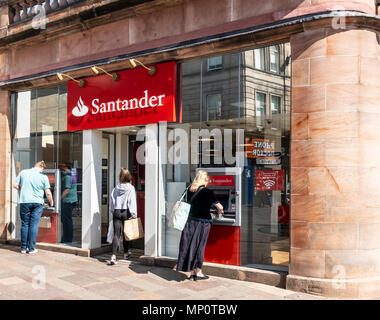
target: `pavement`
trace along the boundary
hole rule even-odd
[[[322,300],[326,298],[305,294],[257,283],[229,279],[212,276],[209,280],[193,281],[188,280],[188,274],[175,271],[169,268],[141,265],[135,257],[128,261],[118,261],[118,265],[110,266],[105,263],[110,258],[109,254],[89,258],[63,253],[41,250],[33,255],[21,254],[16,246],[0,245],[0,300],[241,300]]]

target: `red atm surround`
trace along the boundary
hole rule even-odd
[[[241,228],[236,226],[230,226],[216,225],[212,224],[211,228],[205,251],[204,261],[208,262],[240,266],[240,250]]]
[[[208,171],[210,179],[208,186],[209,188],[213,189],[216,196],[221,202],[227,215],[228,212],[235,212],[235,222],[234,224],[226,222],[221,223],[216,220],[211,227],[205,250],[204,261],[215,263],[240,266],[241,262],[240,241],[241,243],[241,228],[239,222],[240,204],[235,195],[233,203],[231,199],[232,196],[230,192],[240,194],[240,188],[239,175],[238,171],[231,168],[201,168],[204,170]],[[225,194],[226,190],[231,190],[226,193],[230,195],[227,202],[226,201]]]
[[[60,202],[59,198],[61,193],[60,190],[60,169],[47,169],[43,172],[48,177],[51,188],[51,191],[53,195],[55,205],[54,209],[48,206],[44,209],[40,219],[47,218],[50,223],[50,228],[40,220],[39,224],[38,233],[36,241],[39,242],[55,244],[59,243],[59,224],[60,214],[57,212],[60,212]],[[47,205],[47,199],[45,199],[45,205]]]
[[[48,217],[50,218],[51,226],[50,228],[43,228],[39,227],[38,231],[37,242],[56,244],[58,243],[58,233],[57,235],[58,227],[58,220],[59,216],[57,213],[44,211],[42,214],[42,217]]]

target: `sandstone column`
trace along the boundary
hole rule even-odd
[[[367,30],[345,30],[319,29],[296,35],[291,38],[292,56],[291,193],[291,261],[287,283],[288,289],[335,297],[364,297],[379,296],[380,288],[380,48],[375,32]]]
[[[11,113],[10,100],[8,91],[0,91],[0,240],[6,240],[9,234],[8,229],[8,225],[10,221],[10,176],[11,160],[10,162],[11,152],[11,135],[10,131],[11,125]]]
[[[102,131],[96,130],[83,130],[83,168],[82,179],[83,183],[82,190],[82,248],[88,249],[101,248],[101,191],[102,183],[101,179],[102,173]]]

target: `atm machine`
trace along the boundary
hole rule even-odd
[[[203,170],[208,172],[210,178],[210,182],[207,187],[213,190],[216,197],[222,205],[224,209],[224,215],[219,219],[216,208],[211,208],[211,213],[214,217],[205,251],[205,260],[203,261],[232,265],[240,265],[240,250],[241,228],[241,169],[234,167],[224,167],[220,168],[199,168],[196,170]]]
[[[60,242],[61,235],[60,220],[61,204],[60,200],[61,190],[61,175],[59,169],[45,169],[44,172],[47,176],[49,180],[54,201],[54,207],[50,207],[49,202],[44,194],[44,207],[39,224],[38,236],[37,237],[37,242],[56,244]]]

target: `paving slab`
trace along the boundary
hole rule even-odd
[[[0,284],[1,284],[5,286],[10,286],[20,284],[26,283],[26,281],[21,278],[16,276],[11,276],[13,277],[8,277],[0,279]]]
[[[108,266],[105,261],[109,259],[109,254],[105,254],[94,257],[85,257],[59,252],[48,251],[40,249],[38,253],[32,256],[22,254],[10,246],[0,245],[0,251],[0,300],[18,299],[25,300],[93,300],[197,300],[201,299],[213,301],[218,300],[274,300],[326,299],[322,297],[309,295],[270,286],[263,284],[211,276],[209,280],[195,281],[188,280],[188,273],[177,272],[171,268],[156,266],[148,266],[140,264],[138,258],[127,261],[120,260],[116,266]],[[45,282],[45,287],[37,289],[32,285],[36,280]]]

